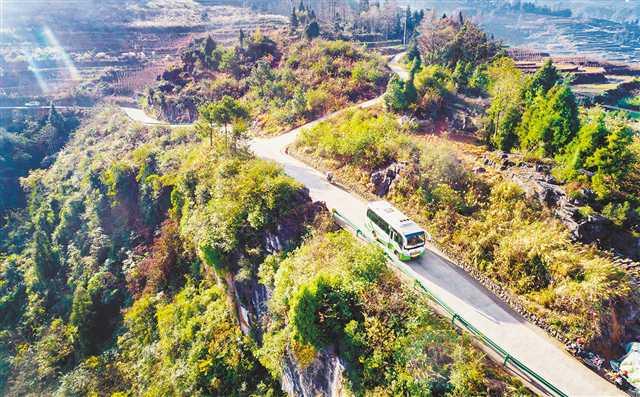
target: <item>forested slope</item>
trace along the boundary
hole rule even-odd
[[[309,395],[351,391],[357,394],[510,394],[527,390],[485,359],[472,345],[427,308],[427,303],[406,287],[387,269],[384,254],[376,248],[361,246],[352,236],[337,231],[323,205],[311,202],[306,190],[271,163],[256,159],[241,145],[224,145],[220,130],[211,146],[191,129],[148,128],[131,122],[115,108],[103,107],[83,123],[49,169],[33,171],[24,182],[29,194],[28,206],[0,233],[0,385],[3,395],[53,394],[74,395],[279,395],[284,392]]]
[[[243,33],[236,47],[222,47],[210,38],[196,40],[182,52],[181,59],[162,74],[159,82],[147,90],[143,101],[148,110],[172,122],[192,122],[197,118],[199,106],[209,101],[216,101],[226,96],[238,99],[248,108],[253,119],[252,127],[256,132],[269,133],[282,132],[349,104],[373,98],[382,93],[388,77],[384,59],[356,44],[343,41],[301,40],[282,32],[269,36],[256,31]]]
[[[52,163],[58,150],[60,150],[79,123],[79,115],[70,113],[64,115],[52,106],[45,117],[36,117],[24,116],[17,113],[3,119],[0,128],[0,219],[6,215],[7,211],[24,205],[26,200],[19,183],[19,178],[26,176],[30,170],[47,166]]]
[[[636,251],[619,235],[631,236],[637,241],[639,141],[624,114],[579,106],[567,81],[549,61],[532,75],[523,74],[494,41],[476,25],[460,16],[423,21],[420,35],[407,52],[408,81],[391,77],[382,107],[348,112],[301,132],[291,151],[320,169],[331,170],[340,181],[371,199],[385,196],[430,230],[442,249],[525,316],[565,343],[580,338],[591,348],[614,359],[621,352],[620,346],[632,340],[638,328],[637,295],[634,287],[639,282],[635,266],[624,267],[608,249],[614,249],[617,255],[635,255]],[[449,120],[462,103],[475,103],[474,128],[468,131],[455,128]],[[591,240],[579,238],[593,230]],[[464,105],[462,112],[473,113]]]

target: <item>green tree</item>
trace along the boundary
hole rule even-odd
[[[210,146],[213,146],[213,137],[216,130],[222,129],[223,138],[226,150],[230,148],[235,149],[237,146],[237,131],[236,126],[246,125],[249,118],[249,113],[247,109],[236,100],[229,96],[224,96],[220,101],[207,103],[199,108],[199,118],[196,129],[200,135],[209,137]]]
[[[35,270],[36,277],[42,287],[47,288],[55,278],[59,266],[58,259],[58,254],[52,243],[50,236],[53,219],[53,212],[47,203],[40,208],[37,209],[33,217],[34,225],[34,229],[31,242],[32,246],[32,258]]]
[[[459,61],[456,65],[452,77],[456,85],[457,89],[461,90],[465,88],[469,85],[469,80],[474,69],[473,65],[471,63],[464,61]]]
[[[389,81],[386,92],[384,96],[384,102],[386,107],[391,110],[400,112],[405,110],[408,108],[409,104],[406,97],[405,90],[405,85],[403,81],[397,75],[393,75]]]
[[[314,20],[307,24],[304,31],[305,37],[309,40],[319,37],[320,33],[320,28],[318,22]]]
[[[413,104],[417,102],[418,96],[416,88],[414,82],[413,74],[412,73],[409,79],[405,84],[405,98],[408,103],[409,104]]]
[[[532,77],[531,79],[523,90],[523,99],[529,102],[533,101],[539,93],[546,94],[554,86],[562,82],[562,78],[558,72],[551,59],[548,59],[543,65]]]
[[[0,327],[10,327],[18,324],[25,301],[26,297],[26,291],[23,271],[19,265],[18,258],[15,254],[5,258],[0,257],[0,287],[0,313],[3,313],[0,317]],[[2,383],[2,372],[1,368],[2,364],[0,362],[0,386]]]
[[[272,68],[270,63],[264,60],[259,60],[256,64],[252,70],[248,80],[249,85],[253,87],[258,87],[259,92],[261,97],[265,97],[265,92],[271,92],[272,90],[273,83],[275,79],[275,75]]]
[[[473,90],[477,90],[481,92],[485,92],[488,88],[489,82],[489,78],[487,72],[487,64],[479,64],[474,70],[469,80],[468,84],[469,88]]]
[[[611,193],[620,189],[620,183],[631,171],[633,166],[638,160],[630,149],[633,142],[634,133],[625,122],[618,119],[613,121],[609,128],[609,133],[604,144],[595,150],[592,156],[588,157],[585,162],[586,166],[595,171],[592,181],[594,190],[600,198],[607,198]]]
[[[81,285],[76,288],[73,295],[72,308],[70,318],[70,324],[77,328],[78,339],[78,343],[81,354],[86,354],[91,348],[91,323],[95,314],[93,308],[93,303],[90,295],[86,288]]]
[[[491,105],[487,111],[486,122],[486,127],[487,137],[490,143],[504,151],[510,151],[517,143],[517,139],[516,130],[522,116],[521,105],[520,91],[523,84],[523,75],[517,67],[512,59],[505,57],[501,57],[490,64],[487,70],[487,74],[490,82],[488,88],[491,99]]]
[[[555,155],[561,153],[577,134],[579,128],[578,111],[575,98],[570,88],[565,84],[553,86],[545,95],[542,89],[536,90],[537,94],[534,100],[526,108],[522,118],[522,122],[518,129],[521,148],[534,151],[538,150],[545,155]]]
[[[47,120],[47,122],[55,128],[59,130],[63,130],[65,127],[65,121],[64,119],[57,110],[54,105],[51,101]]]
[[[563,167],[562,172],[563,176],[568,179],[576,179],[579,175],[581,170],[585,168],[587,159],[592,156],[596,149],[604,145],[609,132],[606,125],[606,113],[601,107],[595,107],[587,112],[583,119],[582,125],[575,140],[569,146],[566,153],[562,158]]]
[[[518,137],[516,133],[516,129],[520,122],[521,118],[521,113],[518,107],[513,105],[509,105],[502,111],[501,111],[492,126],[495,130],[491,136],[491,143],[497,148],[503,151],[508,152],[519,144]]]

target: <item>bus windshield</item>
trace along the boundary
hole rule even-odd
[[[419,232],[415,233],[409,234],[405,236],[406,242],[407,247],[410,248],[418,247],[419,246],[423,246],[425,243],[425,233],[423,232]]]

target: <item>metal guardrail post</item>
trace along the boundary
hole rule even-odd
[[[394,266],[408,276],[413,277],[425,295],[452,316],[451,324],[455,326],[457,319],[460,326],[479,339],[483,344],[491,349],[504,359],[503,366],[507,366],[510,363],[519,370],[531,378],[538,382],[552,394],[561,397],[568,397],[565,393],[560,390],[554,385],[540,375],[529,368],[497,344],[482,333],[435,295],[417,279],[406,271],[403,263],[397,264],[397,259],[393,257],[384,249],[385,252]],[[334,217],[341,221],[355,231],[357,237],[361,236],[367,241],[369,241],[361,230],[354,224],[333,208],[332,213]]]

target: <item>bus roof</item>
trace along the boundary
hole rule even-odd
[[[405,235],[419,232],[423,232],[425,231],[403,213],[387,201],[376,201],[368,203],[368,207],[390,224],[395,229],[399,232]]]

